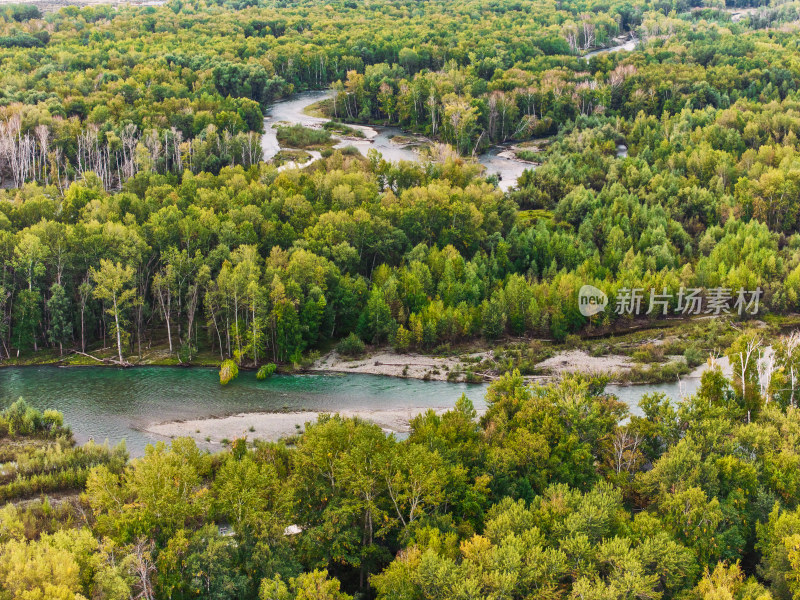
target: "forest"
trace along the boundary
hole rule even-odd
[[[710,340],[734,367],[728,379],[711,359],[698,393],[679,403],[648,394],[634,410],[605,391],[607,379],[576,375],[534,387],[511,367],[491,385],[485,415],[463,396],[449,412],[418,415],[404,440],[360,419],[326,415],[281,443],[239,439],[211,454],[186,437],[150,446],[143,457],[130,460],[125,445],[77,444],[62,414],[15,401],[0,417],[0,600],[232,599],[295,600],[583,599],[786,600],[800,596],[800,414],[797,408],[800,336],[762,340],[764,320],[785,318],[800,310],[800,121],[799,3],[756,0],[373,0],[168,0],[160,6],[71,6],[49,11],[27,4],[0,4],[0,364],[58,362],[69,356],[130,367],[157,350],[164,364],[222,364],[222,384],[242,369],[260,368],[259,378],[303,364],[331,348],[358,354],[366,345],[406,353],[442,353],[462,345],[553,344],[655,322],[667,312],[690,319],[677,299],[688,289],[707,299],[722,288],[733,294],[730,304],[700,317],[731,331]],[[322,156],[304,170],[262,160],[264,117],[272,103],[305,90],[333,90],[317,110],[336,121],[324,130],[282,126],[277,135]],[[397,127],[430,140],[418,162],[390,162],[374,152],[332,147],[330,134],[360,124]],[[670,297],[663,313],[582,315],[577,291],[588,283],[607,293],[612,307],[631,289],[656,290]],[[474,158],[499,144],[533,163],[508,192]],[[740,291],[761,289],[759,313],[736,310],[733,300]],[[594,53],[625,40],[636,42],[632,51]]]
[[[511,336],[563,340],[570,334],[618,326],[633,318],[610,311],[590,319],[579,313],[576,296],[583,283],[595,285],[615,300],[619,289],[655,289],[676,296],[683,289],[762,290],[760,312],[790,313],[800,304],[798,118],[795,3],[749,7],[746,19],[732,22],[730,8],[721,5],[515,2],[416,5],[386,2],[374,6],[291,3],[277,7],[170,2],[160,7],[70,7],[44,14],[20,4],[4,9],[3,39],[38,35],[42,44],[8,43],[0,53],[0,170],[5,182],[0,194],[0,355],[8,361],[96,352],[123,364],[139,361],[149,348],[163,348],[172,362],[233,360],[240,366],[295,363],[353,333],[366,343],[419,351]],[[301,172],[260,161],[263,114],[271,102],[295,91],[330,86],[335,96],[320,109],[348,122],[396,124],[436,140],[427,160],[399,164],[324,146],[327,133],[282,129],[280,134],[323,146],[323,159]],[[525,145],[541,166],[526,172],[512,191],[503,194],[470,157],[478,148],[510,140]],[[586,51],[631,33],[640,41],[636,51],[582,56]],[[617,156],[617,144],[625,143],[628,156]]]

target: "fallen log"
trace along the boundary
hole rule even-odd
[[[72,350],[72,353],[83,356],[101,363],[106,364],[110,364],[119,366],[124,367],[131,367],[134,365],[127,361],[120,361],[115,359],[107,358],[99,358],[89,354],[76,350]]]

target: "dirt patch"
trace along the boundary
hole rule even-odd
[[[492,352],[488,351],[464,355],[457,357],[436,357],[414,354],[403,354],[388,352],[380,352],[356,359],[349,359],[340,355],[334,351],[320,358],[308,370],[313,371],[369,374],[446,381],[451,372],[466,372],[474,365],[492,357]],[[463,374],[455,380],[463,381]]]
[[[621,355],[612,355],[595,357],[581,350],[572,350],[559,353],[537,364],[536,368],[553,374],[570,373],[603,374],[615,374],[629,371],[635,364],[629,357]]]

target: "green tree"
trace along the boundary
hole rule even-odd
[[[92,472],[86,486],[87,497],[97,519],[97,530],[122,543],[151,538],[162,544],[178,531],[196,522],[207,511],[210,499],[207,487],[201,486],[202,475],[206,473],[206,459],[197,448],[193,440],[186,438],[173,440],[171,448],[161,442],[147,447],[142,458],[128,465],[120,475],[115,473],[105,466],[99,467]]]
[[[387,303],[381,290],[373,288],[370,294],[366,305],[359,319],[358,326],[359,335],[368,342],[375,344],[388,341],[394,334],[397,328],[397,324],[391,313],[391,309]]]
[[[47,307],[50,314],[48,337],[50,343],[59,345],[59,351],[63,356],[63,344],[68,343],[72,338],[73,326],[71,316],[71,304],[63,287],[56,283],[50,288],[51,296],[47,303]]]
[[[124,363],[122,351],[122,324],[124,311],[128,304],[135,298],[136,292],[130,285],[135,271],[131,266],[125,267],[119,262],[115,263],[107,259],[103,259],[99,270],[92,268],[89,273],[94,285],[92,292],[94,297],[110,305],[107,309],[107,313],[114,318],[114,333],[116,338],[119,362]]]
[[[37,351],[37,343],[38,331],[41,321],[41,299],[38,290],[20,290],[14,305],[14,310],[13,314],[14,322],[14,328],[13,333],[18,357],[20,350],[31,348]]]
[[[505,331],[507,316],[505,310],[505,304],[500,293],[495,293],[490,300],[485,301],[482,305],[481,316],[483,327],[483,334],[488,339],[495,339],[501,336]]]

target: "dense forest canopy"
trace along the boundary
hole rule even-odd
[[[607,292],[611,304],[634,287],[668,293],[673,314],[682,290],[762,290],[760,314],[785,314],[800,309],[800,71],[797,2],[573,0],[183,2],[170,0],[162,6],[71,6],[51,13],[23,4],[0,6],[0,360],[10,364],[74,351],[128,365],[158,347],[174,362],[221,361],[223,382],[243,368],[260,367],[264,377],[339,343],[342,351],[387,344],[400,352],[445,349],[468,341],[533,338],[561,341],[571,334],[615,330],[635,317],[608,311],[589,319],[578,310],[577,291],[587,283]],[[255,598],[262,600],[523,598],[783,600],[800,596],[800,497],[797,393],[800,336],[771,341],[769,377],[755,357],[762,340],[746,331],[727,351],[736,366],[732,382],[711,364],[697,395],[676,405],[663,396],[646,396],[635,416],[597,380],[578,377],[532,388],[513,370],[493,384],[481,419],[465,397],[446,414],[427,413],[412,420],[409,438],[401,441],[358,419],[325,416],[283,444],[235,440],[227,451],[209,455],[188,438],[150,447],[144,457],[128,462],[125,446],[76,445],[59,412],[40,413],[20,400],[0,414],[0,530],[0,600]],[[430,150],[419,161],[394,163],[347,148],[330,148],[328,132],[286,128],[279,135],[319,148],[322,158],[303,170],[260,160],[265,110],[296,91],[331,88],[333,96],[316,109],[342,123],[393,125],[430,138]],[[503,143],[537,165],[505,193],[472,157],[486,147]],[[635,41],[634,51],[590,53],[626,41]]]
[[[555,338],[629,317],[608,312],[590,322],[575,305],[577,288],[591,282],[614,298],[619,289],[666,290],[676,298],[681,288],[763,290],[761,309],[782,312],[797,309],[800,296],[798,217],[798,120],[795,3],[735,8],[750,11],[735,23],[727,6],[654,3],[467,2],[294,3],[266,6],[170,2],[159,7],[71,7],[44,14],[19,4],[3,9],[0,85],[0,169],[7,186],[0,204],[0,354],[12,358],[46,347],[85,350],[113,346],[120,363],[159,343],[184,363],[202,352],[248,364],[297,362],[305,352],[355,331],[366,342],[421,349],[508,334]],[[345,121],[398,125],[450,144],[419,164],[392,164],[336,150],[304,172],[282,172],[259,161],[263,113],[272,101],[299,90],[333,86],[334,96],[321,109]],[[486,182],[468,156],[491,143],[526,140],[553,136],[525,152],[541,164],[505,195]],[[636,51],[583,56],[586,50],[630,34],[640,43]]]

